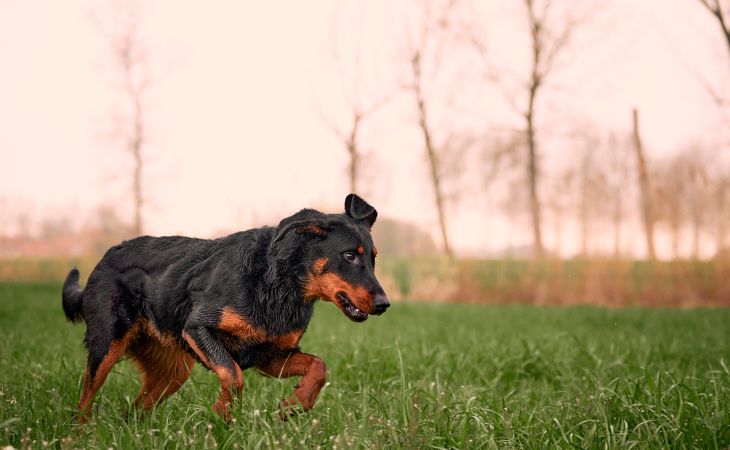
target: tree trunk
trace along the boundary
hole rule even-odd
[[[560,259],[562,256],[562,210],[557,210],[555,216],[554,222],[555,244],[555,250],[554,248],[556,258]]]
[[[614,236],[613,240],[614,242],[614,247],[613,251],[614,259],[619,259],[621,255],[621,228],[623,216],[622,205],[622,201],[618,192],[617,197],[614,202],[613,226]]]
[[[695,211],[693,211],[692,218],[692,258],[695,262],[699,259],[700,247],[700,235],[702,224],[701,218],[699,216],[699,212],[695,209],[700,207],[694,204]]]
[[[672,254],[673,260],[679,260],[679,244],[680,226],[677,224],[671,224],[671,230]]]
[[[700,239],[699,237],[700,233],[700,229],[699,224],[694,224],[693,229],[693,235],[692,254],[692,258],[695,262],[699,259],[699,245]]]
[[[360,156],[357,141],[361,116],[359,114],[355,113],[353,117],[352,129],[347,139],[346,144],[347,149],[350,159],[349,168],[350,190],[351,193],[357,193],[357,184],[359,172],[359,158]]]
[[[432,183],[434,191],[435,204],[437,209],[439,224],[444,247],[444,251],[449,258],[454,257],[449,244],[445,218],[443,197],[439,172],[436,150],[434,146],[427,120],[424,102],[420,96],[417,101],[419,113],[419,124],[424,138],[424,142],[428,158]]]
[[[528,96],[528,104],[525,114],[528,157],[527,162],[527,171],[529,190],[529,203],[533,234],[533,253],[536,258],[544,258],[541,224],[541,205],[539,197],[538,184],[539,171],[538,166],[538,153],[534,123],[535,117],[535,104],[538,91],[542,84],[543,75],[540,70],[541,58],[543,47],[541,24],[536,17],[534,5],[532,0],[526,0],[529,21],[532,50],[531,72]]]
[[[725,253],[727,242],[728,227],[727,212],[729,187],[730,187],[728,179],[724,178],[718,181],[718,185],[715,192],[715,203],[714,210],[716,227],[715,228],[716,254],[720,255]]]
[[[424,143],[429,163],[432,184],[434,192],[434,198],[437,211],[440,230],[445,252],[448,257],[452,258],[453,254],[449,243],[444,208],[444,203],[439,170],[439,164],[437,152],[431,133],[427,118],[427,113],[421,86],[421,62],[420,53],[415,53],[412,58],[411,63],[414,79],[413,89],[417,105],[419,125],[424,139]]]
[[[723,222],[717,226],[716,249],[716,254],[724,254],[727,247],[727,236],[728,234],[727,229],[728,229],[724,222]]]
[[[587,259],[588,253],[589,217],[589,186],[588,173],[590,168],[588,151],[583,157],[581,172],[581,181],[580,185],[581,193],[580,207],[581,251],[581,256]]]
[[[533,234],[533,251],[535,257],[540,258],[544,257],[544,249],[542,241],[541,222],[541,206],[538,191],[538,178],[539,174],[537,156],[537,146],[535,137],[534,120],[535,111],[534,106],[539,82],[533,82],[529,94],[528,109],[525,117],[527,126],[526,130],[528,157],[527,172],[529,188],[529,202]]]
[[[633,108],[633,133],[636,155],[641,197],[641,202],[640,206],[642,211],[646,242],[647,251],[647,255],[650,260],[656,260],[656,256],[654,242],[654,220],[652,196],[649,176],[648,172],[642,143],[639,130],[638,117],[638,111]]]
[[[143,198],[142,193],[142,171],[141,148],[138,147],[133,150],[135,165],[134,164],[133,181],[134,215],[133,233],[136,237],[142,235],[143,224],[142,217]]]
[[[357,150],[353,147],[350,151],[350,164],[349,168],[350,186],[350,193],[357,193],[357,188],[358,168],[359,170],[358,163],[358,157]]]
[[[142,151],[144,140],[144,130],[140,94],[134,90],[130,94],[134,105],[134,123],[133,136],[130,145],[130,152],[132,153],[134,161],[133,176],[133,185],[134,217],[133,232],[135,236],[140,236],[143,232],[143,222],[142,211],[144,200],[143,196],[142,181],[143,164]]]

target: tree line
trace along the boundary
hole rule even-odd
[[[532,255],[538,258],[561,253],[562,234],[569,222],[579,229],[580,254],[589,255],[591,236],[612,236],[614,257],[622,257],[627,224],[633,220],[640,222],[647,259],[657,259],[657,240],[669,237],[670,258],[699,258],[704,240],[720,255],[727,249],[730,165],[726,155],[727,143],[714,148],[699,140],[662,158],[652,158],[645,146],[640,127],[641,112],[628,104],[626,108],[626,132],[605,132],[594,129],[576,131],[568,164],[548,170],[542,165],[547,151],[544,133],[538,124],[544,109],[543,99],[561,64],[575,64],[581,57],[580,52],[568,52],[570,41],[582,27],[589,26],[601,3],[596,2],[583,8],[567,0],[522,0],[514,13],[521,15],[525,62],[518,68],[506,66],[495,55],[494,49],[483,35],[476,2],[450,0],[416,2],[417,17],[404,33],[401,82],[386,96],[367,107],[353,104],[351,126],[337,131],[350,159],[349,184],[354,191],[362,184],[362,174],[355,169],[361,161],[359,133],[365,121],[385,108],[389,99],[400,96],[410,99],[413,123],[420,135],[433,195],[432,199],[443,252],[451,258],[447,211],[451,199],[443,187],[454,175],[447,170],[448,162],[463,156],[463,147],[483,153],[487,162],[483,177],[487,183],[500,186],[502,214],[527,219],[531,236]],[[486,136],[458,136],[458,131],[446,129],[432,117],[440,99],[428,89],[445,69],[443,48],[469,57],[481,74],[480,83],[488,84],[501,94],[522,125],[505,133],[487,131]],[[718,42],[730,49],[730,33],[727,20],[730,4],[721,0],[697,0],[697,7],[705,9],[719,26]],[[725,95],[710,87],[710,94],[723,114],[727,105]],[[690,249],[682,254],[681,243],[685,234],[690,235]],[[546,249],[545,235],[554,234],[552,250]]]

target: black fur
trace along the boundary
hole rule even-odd
[[[72,322],[77,322],[83,319],[81,308],[82,296],[83,292],[79,285],[79,271],[75,266],[69,273],[64,283],[62,294],[62,303],[64,312],[68,320]]]
[[[235,362],[241,370],[279,358],[280,353],[298,351],[298,347],[281,349],[264,342],[250,342],[218,329],[225,308],[233,310],[254,327],[273,337],[306,329],[313,312],[313,302],[304,298],[315,262],[326,261],[323,272],[333,273],[350,285],[360,288],[372,298],[386,298],[374,274],[374,251],[370,229],[378,213],[363,200],[352,194],[346,198],[346,214],[326,214],[310,209],[305,209],[285,219],[276,227],[258,228],[211,240],[182,237],[139,237],[110,248],[92,272],[84,291],[78,286],[79,272],[75,267],[69,274],[63,288],[63,308],[68,320],[75,322],[83,318],[87,325],[85,342],[89,352],[88,374],[93,380],[99,367],[112,350],[114,342],[122,342],[130,331],[145,320],[162,335],[171,337],[179,348],[211,367],[221,366],[233,371]],[[354,263],[346,261],[343,254],[363,250],[367,251]],[[189,338],[199,347],[205,358],[192,347]],[[385,309],[372,309],[369,314],[381,314]],[[335,297],[325,299],[337,303]]]

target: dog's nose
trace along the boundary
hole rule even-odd
[[[373,299],[373,304],[375,308],[375,314],[381,314],[385,312],[389,308],[390,304],[387,297],[383,294],[377,294]]]

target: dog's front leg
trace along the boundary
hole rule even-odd
[[[202,363],[217,374],[221,384],[221,391],[218,399],[211,408],[229,422],[231,417],[229,407],[233,400],[232,389],[239,395],[243,388],[243,379],[241,369],[221,343],[211,335],[210,331],[205,326],[186,326],[182,335],[191,348],[198,356]]]
[[[297,351],[290,353],[258,365],[257,369],[263,374],[278,378],[284,378],[294,376],[302,376],[301,380],[295,387],[294,394],[289,399],[282,402],[282,419],[295,412],[292,408],[299,402],[305,412],[314,406],[318,395],[326,380],[327,372],[323,360],[315,356]]]

